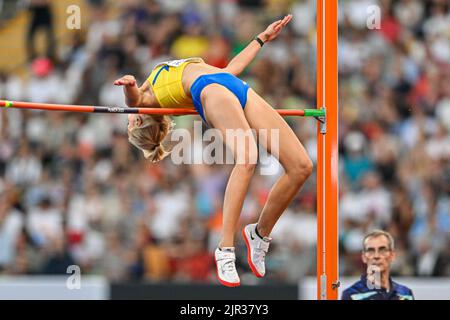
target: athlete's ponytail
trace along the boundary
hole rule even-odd
[[[128,132],[129,136],[129,141],[143,152],[145,158],[154,163],[160,161],[170,154],[170,151],[166,150],[162,143],[166,136],[170,133],[174,126],[174,122],[167,116],[161,116],[141,115],[142,119],[142,124],[138,127],[133,128]]]

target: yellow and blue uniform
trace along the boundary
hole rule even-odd
[[[185,68],[188,64],[203,62],[202,58],[188,58],[190,59],[175,60],[163,62],[157,65],[153,70],[147,80],[152,87],[156,97],[159,103],[162,108],[171,108],[194,107],[191,99],[186,94],[182,85],[182,75]]]
[[[182,85],[182,75],[185,67],[190,63],[198,63],[204,61],[200,58],[190,58],[186,59],[169,61],[158,64],[153,70],[147,80],[152,87],[157,100],[162,108],[171,108],[194,107],[202,118],[204,122],[208,125],[204,115],[203,107],[200,98],[202,90],[208,85],[214,83],[220,84],[232,92],[238,99],[244,110],[247,100],[247,93],[249,85],[232,74],[226,73],[205,74],[198,77],[191,86],[190,91],[192,99],[187,96]]]

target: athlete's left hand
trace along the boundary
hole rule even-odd
[[[276,21],[268,26],[266,30],[259,35],[259,36],[264,42],[268,42],[274,40],[279,34],[286,25],[290,22],[292,18],[292,14],[289,14],[282,19]]]

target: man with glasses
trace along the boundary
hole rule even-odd
[[[364,237],[363,244],[362,260],[367,266],[367,273],[362,275],[361,279],[343,292],[342,296],[342,300],[415,300],[412,291],[408,288],[393,281],[390,276],[390,267],[396,256],[393,237],[387,232],[379,230],[375,230]]]

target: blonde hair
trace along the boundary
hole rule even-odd
[[[128,138],[129,142],[142,151],[144,155],[144,157],[154,163],[160,161],[170,154],[170,151],[166,150],[162,144],[162,143],[165,138],[172,130],[175,124],[168,116],[153,116],[142,114],[142,123],[139,127],[135,127],[128,131]]]

